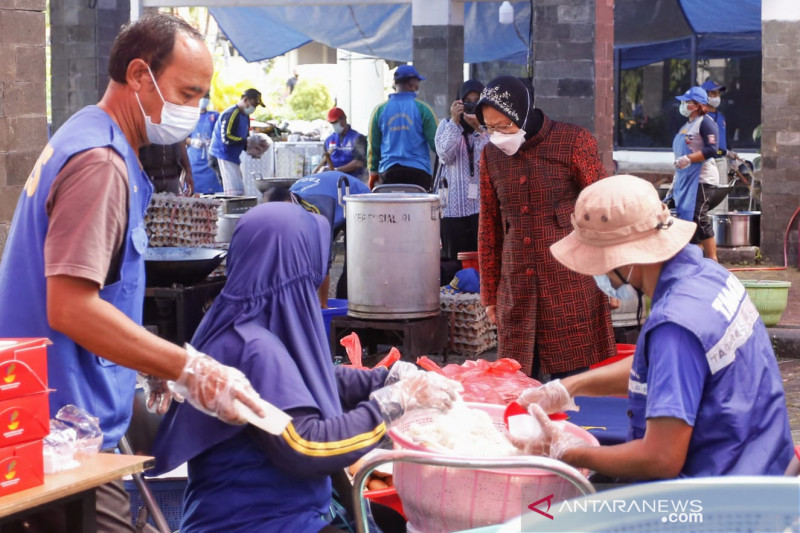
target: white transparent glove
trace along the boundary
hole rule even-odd
[[[370,395],[370,400],[376,401],[386,422],[390,423],[409,411],[416,409],[429,408],[445,411],[449,410],[455,401],[460,400],[460,392],[464,390],[460,383],[435,373],[420,371],[393,384],[374,391]]]
[[[676,159],[674,163],[674,167],[677,169],[683,169],[689,166],[691,163],[689,156],[685,155],[684,155]]]
[[[545,456],[555,459],[561,459],[566,451],[577,446],[584,446],[588,444],[578,437],[570,433],[559,423],[551,421],[543,409],[535,403],[530,405],[528,409],[531,415],[535,417],[541,429],[540,435],[532,439],[512,439],[512,443],[525,454],[530,455]]]
[[[538,387],[532,387],[527,389],[522,392],[516,402],[526,409],[533,404],[537,404],[542,408],[545,413],[550,414],[567,410],[578,411],[579,409],[572,397],[558,378]]]
[[[168,380],[154,376],[142,374],[142,378],[143,388],[146,399],[146,407],[149,412],[159,414],[165,414],[168,410],[172,401],[184,402],[184,398],[178,394],[173,393],[170,387]]]
[[[735,160],[736,159],[739,157],[737,153],[735,151],[731,150],[727,150],[726,155],[727,158]]]
[[[259,416],[264,416],[264,412],[259,406],[260,396],[252,387],[246,376],[238,369],[224,365],[186,344],[187,358],[185,366],[172,391],[181,395],[193,406],[204,413],[220,418],[224,422],[243,425],[246,421],[234,404],[236,398]]]
[[[384,382],[384,386],[388,386],[422,371],[413,363],[402,361],[398,361],[392,365],[390,370]]]

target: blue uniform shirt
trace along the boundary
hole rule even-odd
[[[365,160],[366,139],[363,140],[363,146],[360,154],[357,146],[357,142],[363,135],[356,131],[350,128],[344,136],[334,133],[327,137],[324,144],[326,150],[330,155],[331,161],[336,168],[340,167],[352,161],[357,157]],[[366,161],[365,166],[359,173],[359,179],[366,168]]]
[[[341,176],[349,176],[350,195],[370,193],[369,187],[358,179],[338,171],[328,171],[312,175],[306,176],[297,181],[290,187],[290,191],[295,193],[302,198],[307,199],[313,202],[313,197],[320,196],[331,198],[335,201],[335,210],[332,227],[334,231],[338,230],[345,222],[343,207],[338,204],[338,181]]]
[[[242,151],[246,148],[249,129],[249,118],[236,104],[223,112],[214,128],[210,149],[210,153],[217,158],[235,163],[240,164]]]
[[[689,245],[676,256],[664,264],[653,299],[652,311],[639,338],[631,370],[629,385],[629,402],[631,417],[630,440],[643,438],[647,419],[662,417],[678,418],[694,428],[681,477],[733,475],[782,475],[792,456],[793,448],[781,378],[766,328],[740,282],[718,263],[702,259],[702,252],[695,245]]]
[[[196,193],[211,194],[224,191],[216,174],[209,166],[209,150],[214,128],[219,118],[219,113],[211,110],[201,114],[196,127],[190,136],[190,143],[187,150],[192,170]]]
[[[96,106],[89,106],[78,112],[61,127],[45,147],[28,179],[18,202],[0,268],[0,337],[47,337],[54,343],[48,347],[48,381],[52,391],[49,397],[51,417],[64,405],[74,404],[99,418],[104,437],[103,448],[115,446],[128,427],[136,380],[136,371],[115,364],[92,353],[49,326],[46,305],[46,279],[44,273],[44,244],[48,226],[46,203],[51,186],[63,166],[73,154],[99,147],[111,147],[125,159],[129,190],[128,228],[123,245],[121,266],[117,281],[100,289],[100,297],[113,305],[134,321],[141,324],[145,282],[143,254],[148,244],[143,220],[152,192],[152,185],[139,166],[136,154],[119,128],[103,110]]]

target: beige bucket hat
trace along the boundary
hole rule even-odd
[[[697,224],[672,217],[667,207],[661,201],[655,188],[650,182],[631,175],[617,175],[600,180],[586,188],[580,193],[571,219],[574,231],[550,247],[551,252],[557,260],[573,271],[588,275],[601,275],[621,266],[635,264],[651,264],[667,260],[675,255],[688,244],[695,231]]]

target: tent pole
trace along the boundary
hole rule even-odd
[[[691,35],[691,41],[690,57],[691,65],[690,72],[691,80],[690,86],[698,85],[697,80],[697,34],[693,31]]]

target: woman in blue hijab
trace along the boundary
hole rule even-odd
[[[306,212],[302,207],[287,203],[268,203],[249,210],[239,221],[232,237],[227,263],[228,281],[200,325],[191,343],[199,350],[217,355],[220,361],[241,370],[264,399],[291,415],[292,421],[280,437],[249,426],[233,426],[208,417],[187,404],[174,404],[161,423],[154,447],[157,463],[156,473],[168,471],[187,461],[189,482],[185,494],[181,532],[318,532],[330,526],[331,475],[351,464],[377,445],[385,433],[386,391],[394,409],[441,405],[442,396],[416,400],[395,393],[405,380],[381,389],[378,400],[368,398],[372,392],[384,386],[388,371],[334,367],[332,363],[316,289],[326,274],[331,230],[325,218]]]

